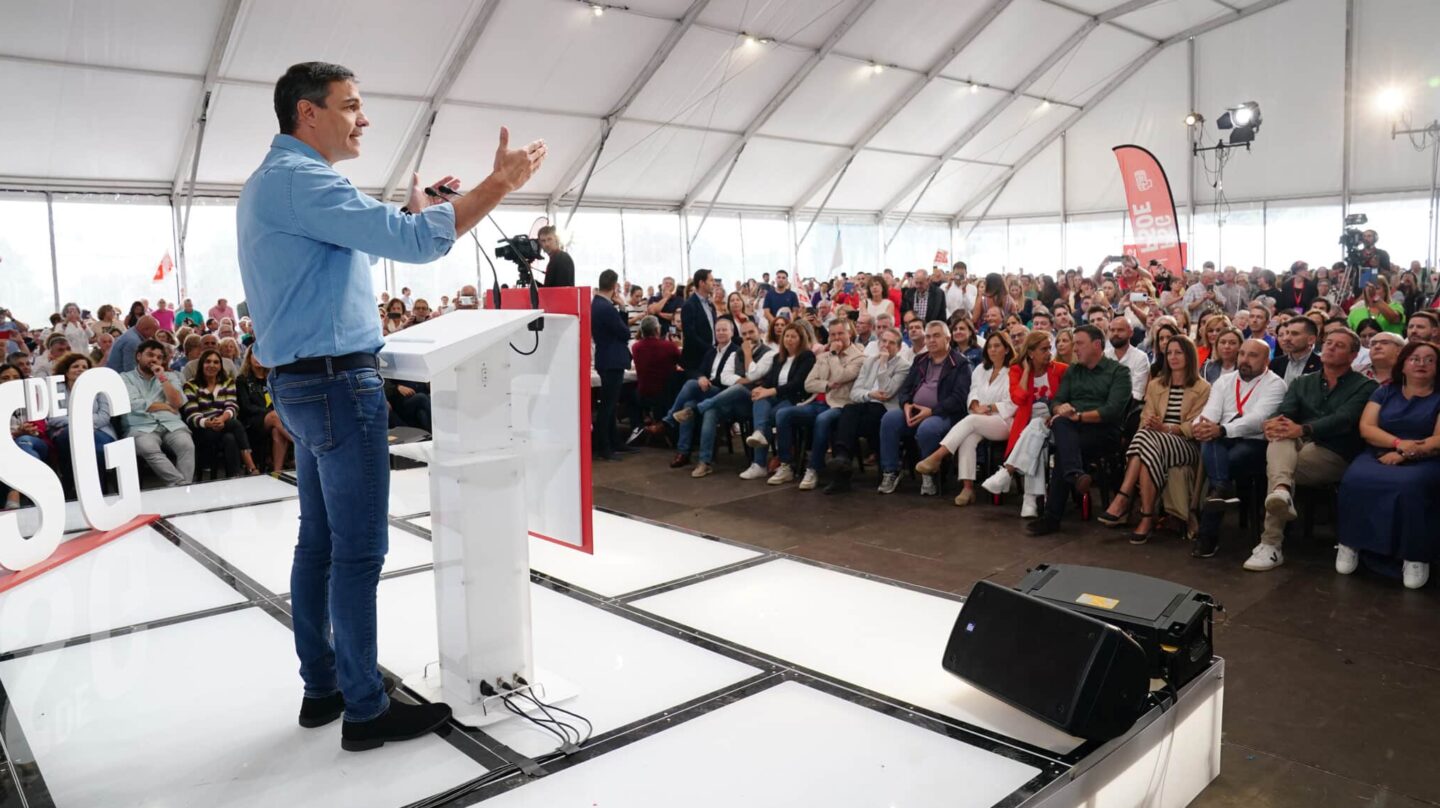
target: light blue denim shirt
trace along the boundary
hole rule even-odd
[[[246,182],[237,207],[238,256],[250,316],[257,332],[257,357],[270,368],[302,358],[377,351],[384,345],[369,268],[378,257],[418,264],[436,260],[448,252],[455,238],[453,207],[447,203],[433,206],[418,214],[406,214],[361,192],[326,162],[316,150],[290,135],[276,135],[262,164]]]

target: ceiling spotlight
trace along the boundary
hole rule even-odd
[[[605,7],[598,3],[591,3],[590,5],[592,13],[596,18],[604,15],[605,11]]]
[[[972,83],[969,86],[969,90],[971,94],[977,94],[980,88],[978,84]]]
[[[882,74],[885,68],[884,65],[873,61],[868,64],[870,64],[870,68],[873,74],[877,75]]]
[[[772,44],[775,40],[770,37],[765,37],[763,36],[756,39],[757,44],[765,45]]]
[[[1375,101],[1379,110],[1390,115],[1396,115],[1403,110],[1406,99],[1404,91],[1394,86],[1383,89]]]
[[[755,37],[745,32],[741,32],[742,40],[745,45],[753,45],[757,43],[757,41]]]
[[[1254,140],[1263,119],[1260,108],[1256,102],[1250,101],[1229,109],[1216,120],[1216,128],[1223,130],[1231,130],[1228,142],[1232,145],[1246,144]]]
[[[1042,101],[1038,108],[1038,111],[1043,112],[1049,110],[1051,106],[1051,102],[1047,99]]]
[[[1188,127],[1194,127],[1198,125],[1203,124],[1205,120],[1204,116],[1197,112],[1190,112],[1185,118],[1185,125]]]

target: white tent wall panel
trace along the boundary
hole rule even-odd
[[[876,73],[866,64],[833,55],[823,60],[762,128],[760,134],[818,140],[827,142],[854,143],[864,131],[915,79],[914,74],[893,70]]]
[[[863,150],[856,157],[829,200],[828,207],[845,210],[868,210],[876,208],[900,190],[900,186],[928,163],[927,158]],[[808,200],[796,200],[800,207],[816,208],[820,206],[830,188],[828,183],[824,189]]]
[[[961,149],[957,156],[964,159],[1003,163],[1012,163],[1051,133],[1056,125],[1069,112],[1065,108],[1048,105],[1034,98],[1021,97],[1008,104],[998,116]]]
[[[186,132],[176,123],[189,117],[200,86],[198,81],[79,68],[62,68],[13,62],[0,65],[0,106],[7,124],[0,127],[0,176],[144,181],[170,176]]]
[[[879,0],[842,38],[837,47],[838,51],[923,72],[944,54],[951,41],[961,32],[972,25],[992,0]]]
[[[1401,128],[1419,128],[1440,117],[1440,88],[1430,86],[1429,81],[1440,74],[1440,52],[1434,47],[1435,33],[1440,27],[1440,4],[1430,0],[1366,0],[1356,5],[1355,103],[1352,133],[1352,194],[1385,189],[1428,187],[1431,169],[1429,150],[1417,152],[1405,136],[1391,140],[1391,124],[1397,117],[1379,108],[1377,97],[1388,88],[1395,88],[1404,93],[1410,124]]]
[[[944,68],[941,75],[962,80],[972,80],[1007,88],[1015,86],[1085,22],[1085,17],[1039,0],[1014,0],[972,43]]]
[[[818,48],[855,5],[858,0],[768,0],[762,3],[751,0],[713,0],[699,17],[700,22],[732,31],[748,31],[759,36],[766,36],[812,49]]]
[[[1061,209],[1061,140],[1056,140],[1015,175],[1000,194],[990,212],[991,216],[1002,216],[1028,213],[1038,210],[1057,211]]]
[[[1006,97],[1005,93],[987,88],[979,88],[972,92],[968,86],[947,80],[931,83],[906,105],[877,135],[871,145],[875,147],[938,155],[954,138],[956,133],[963,131],[980,119],[992,107]],[[879,199],[877,205],[885,203],[886,199]]]
[[[279,129],[273,106],[273,93],[266,88],[249,85],[228,84],[220,86],[214,96],[198,173],[199,181],[207,183],[243,183],[259,165]],[[336,163],[335,168],[360,188],[376,188],[384,184],[392,161],[407,131],[422,109],[420,103],[381,98],[363,100],[363,110],[370,123],[363,134],[360,157]],[[169,157],[173,169],[175,151]]]
[[[600,157],[586,194],[601,198],[672,200],[682,197],[710,164],[719,158],[722,152],[736,141],[736,136],[712,132],[660,127],[655,125],[623,122],[615,127]]]
[[[1177,45],[1162,52],[1070,129],[1066,134],[1067,162],[1067,212],[1123,210],[1126,206],[1119,170],[1111,150],[1116,145],[1133,144],[1148,148],[1165,168],[1177,205],[1187,204],[1189,192],[1188,167],[1189,156],[1188,135],[1183,123],[1188,95],[1188,63],[1185,46]],[[1235,163],[1245,160],[1246,155],[1238,155]],[[1058,212],[1056,208],[1031,212]]]
[[[757,136],[747,145],[718,201],[727,205],[766,205],[785,204],[796,199],[821,172],[845,152],[841,147],[817,146]],[[709,203],[720,178],[702,192],[697,210]]]
[[[951,160],[946,163],[914,209],[917,214],[953,215],[954,211],[971,199],[978,189],[985,187],[1006,170],[1002,167]],[[895,209],[900,213],[909,210],[917,195],[923,189],[923,185],[907,195]]]
[[[692,28],[636,98],[626,113],[630,117],[741,132],[808,57],[801,49],[746,43],[739,37],[705,28]]]
[[[501,2],[452,89],[451,98],[600,115],[610,111],[675,26],[674,21],[618,12],[597,18],[586,5],[570,0],[527,0],[523,2]]]
[[[1111,26],[1102,25],[1094,29],[1079,46],[1041,77],[1029,91],[1034,94],[1062,102],[1083,105],[1116,73],[1150,47],[1153,43]]]
[[[444,60],[456,45],[472,12],[482,0],[434,0],[401,4],[385,0],[249,0],[243,5],[230,51],[220,68],[222,77],[274,83],[294,62],[324,61],[342,64],[355,72],[362,92],[427,94]],[[197,39],[209,46],[214,25]],[[167,24],[160,30],[176,30]]]
[[[600,123],[592,119],[550,114],[473,107],[460,104],[446,104],[439,111],[420,170],[422,181],[432,182],[447,174],[459,177],[467,189],[485,178],[491,172],[500,126],[508,126],[512,145],[524,144],[540,138],[546,139],[549,153],[545,162],[523,190],[527,194],[550,193],[566,168],[579,154],[599,129]]]
[[[0,53],[60,61],[200,74],[205,69],[213,37],[222,15],[226,0],[195,0],[178,4],[172,0],[131,0],[121,3],[110,0],[75,0],[40,2],[21,0],[0,1]],[[167,31],[186,31],[187,36],[170,36]]]
[[[1222,111],[1244,101],[1258,101],[1264,117],[1251,154],[1235,153],[1224,175],[1226,194],[1232,198],[1272,198],[1319,193],[1339,193],[1342,183],[1345,0],[1294,0],[1224,27],[1196,39],[1197,107],[1207,118],[1207,131],[1214,137],[1213,123]],[[1197,201],[1209,201],[1214,195],[1203,182],[1197,190]]]
[[[1116,22],[1157,39],[1164,39],[1203,23],[1234,12],[1214,0],[1165,0],[1117,18]]]

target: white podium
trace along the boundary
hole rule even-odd
[[[573,688],[556,677],[534,670],[531,645],[526,468],[529,453],[513,391],[512,360],[522,358],[510,345],[528,352],[535,341],[526,324],[545,314],[534,310],[461,310],[390,335],[380,355],[383,376],[430,383],[434,439],[426,456],[429,472],[440,669],[419,672],[423,686],[407,675],[406,683],[426,697],[450,703],[459,721],[476,727],[511,715],[494,694],[532,687],[536,697],[552,702],[574,695]],[[539,335],[542,341],[555,341],[566,328],[548,328]],[[527,368],[528,385],[536,384],[534,366]],[[539,383],[543,388],[546,369],[541,369]]]

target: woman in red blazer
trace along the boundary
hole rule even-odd
[[[1011,397],[1017,408],[1006,449],[1007,455],[1013,448],[1020,434],[1032,419],[1036,391],[1031,379],[1043,373],[1047,379],[1051,398],[1058,390],[1061,377],[1067,368],[1066,364],[1053,361],[1050,339],[1048,332],[1034,331],[1029,334],[1023,344],[1021,358],[1010,369],[1010,385]]]

